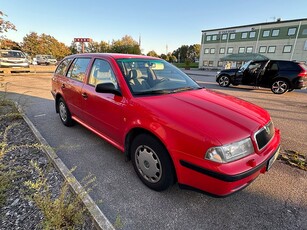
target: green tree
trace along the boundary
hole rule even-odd
[[[194,62],[199,59],[200,53],[200,44],[195,44],[193,45],[183,45],[179,48],[177,50],[173,51],[173,55],[179,60],[177,61],[183,63],[187,58]]]
[[[139,46],[138,42],[134,40],[131,36],[125,35],[122,39],[118,40],[113,40],[110,49],[111,52],[116,53],[120,53],[137,54],[141,54],[140,46]]]

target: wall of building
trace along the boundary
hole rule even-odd
[[[271,59],[292,60],[303,62],[307,62],[307,19],[300,19],[296,20],[280,21],[274,22],[233,27],[223,28],[202,31],[202,40],[199,64],[199,68],[223,68],[226,63],[219,60],[221,58],[232,53],[259,53],[266,56]]]

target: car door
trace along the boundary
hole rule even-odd
[[[82,94],[86,95],[86,98],[83,98],[84,102],[84,119],[88,125],[100,134],[114,143],[119,143],[122,141],[121,136],[121,130],[123,130],[123,117],[124,97],[116,95],[109,93],[97,93],[95,90],[95,86],[100,83],[112,83],[116,89],[119,89],[118,81],[112,68],[110,63],[106,60],[100,59],[95,59],[89,72],[88,81],[84,86],[82,90]]]
[[[232,80],[233,84],[237,85],[242,84],[243,84],[243,79],[245,75],[246,70],[250,64],[252,62],[250,61],[248,62],[247,62],[240,67],[235,74]]]
[[[259,76],[259,86],[268,87],[270,87],[273,79],[278,75],[279,69],[278,63],[275,61],[271,61],[269,62],[268,62],[264,69],[263,73],[264,74]]]
[[[82,90],[84,83],[85,78],[91,58],[76,58],[71,65],[67,73],[66,77],[62,80],[61,84],[62,92],[64,99],[72,115],[80,119],[83,119],[83,99],[84,95],[82,94]]]

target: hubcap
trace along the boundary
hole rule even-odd
[[[65,104],[62,102],[60,102],[59,105],[59,111],[61,119],[65,122],[67,119],[67,112]]]
[[[286,92],[288,87],[286,83],[283,81],[277,81],[273,83],[272,88],[273,92],[280,94]]]
[[[229,83],[229,78],[225,76],[221,76],[223,77],[220,77],[219,82],[220,86],[223,86],[224,87],[228,85]]]
[[[136,149],[135,160],[138,171],[139,171],[143,178],[152,183],[154,183],[158,182],[161,178],[162,174],[162,170],[161,163],[156,153],[150,148],[147,146],[143,145],[141,146],[140,146]]]

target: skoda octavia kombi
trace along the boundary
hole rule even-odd
[[[279,153],[280,135],[279,130],[275,128],[270,116],[267,111],[255,105],[231,96],[204,89],[185,74],[171,64],[161,59],[139,55],[117,54],[79,54],[66,57],[59,63],[52,79],[52,93],[55,99],[55,109],[64,125],[70,126],[77,122],[107,141],[123,152],[126,158],[131,160],[136,173],[142,182],[153,190],[160,191],[164,190],[176,182],[183,188],[191,188],[203,191],[218,196],[226,196],[247,186],[260,174],[269,170]]]

